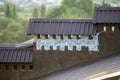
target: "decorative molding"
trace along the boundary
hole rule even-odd
[[[44,46],[44,50],[47,50],[45,51],[50,50],[51,50],[50,47],[51,45],[53,48],[53,50],[59,50],[64,51],[65,50],[65,46],[69,47],[68,48],[68,50],[72,51],[73,50],[73,46],[76,46],[76,50],[79,51],[81,51],[82,47],[82,46],[87,47],[88,47],[89,51],[98,51],[98,46],[99,44],[98,39],[98,35],[100,34],[95,34],[97,35],[92,35],[93,39],[89,39],[89,36],[87,35],[81,35],[81,38],[79,39],[77,39],[77,37],[73,35],[72,39],[68,39],[68,36],[66,35],[64,35],[64,39],[57,38],[59,37],[58,35],[56,39],[53,39],[50,35],[50,38],[48,39],[40,39],[40,40],[36,42],[36,49],[38,50],[42,50],[42,46]]]

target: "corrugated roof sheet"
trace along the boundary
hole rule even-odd
[[[28,29],[27,34],[96,34],[96,30],[93,26],[92,19],[30,19],[29,24],[29,25]]]
[[[94,17],[93,22],[96,23],[120,23],[120,7],[95,7],[94,12]]]
[[[17,44],[10,44],[4,43],[0,44],[0,63],[9,63],[7,62],[12,63],[31,63],[32,61],[33,55],[33,51],[31,47],[32,45],[33,47],[33,39]]]
[[[31,63],[32,62],[33,54],[33,50],[31,49],[15,49],[3,48],[5,49],[0,49],[0,63]]]

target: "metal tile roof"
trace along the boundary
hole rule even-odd
[[[120,23],[120,7],[95,7],[94,12],[94,17],[93,22],[96,23]]]
[[[33,52],[32,49],[17,49],[3,48],[5,49],[0,49],[0,63],[31,63],[32,61],[33,56]]]
[[[29,35],[34,34],[96,34],[96,30],[93,26],[92,19],[36,19],[38,18],[34,19],[35,18],[31,19],[30,19],[29,23],[29,27],[28,28],[27,34],[31,34]]]

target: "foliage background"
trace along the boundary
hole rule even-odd
[[[4,7],[0,7],[0,43],[19,43],[28,40],[32,38],[32,36],[28,36],[26,35],[28,24],[29,19],[32,18],[91,18],[93,17],[93,13],[94,7],[99,6],[111,6],[110,2],[115,3],[116,3],[120,2],[119,0],[107,0],[107,3],[106,1],[96,0],[63,0],[60,6],[56,6],[50,7],[47,9],[45,5],[37,6],[31,8],[25,9],[27,8],[22,8],[18,7],[15,5],[11,3],[4,0],[0,0],[6,3],[5,4]],[[103,3],[101,4],[97,4],[94,2]]]

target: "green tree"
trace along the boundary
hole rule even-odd
[[[47,10],[49,11],[47,15],[45,16],[48,18],[58,18],[62,13],[66,12],[66,8],[63,6],[59,6],[61,7],[57,7],[50,9],[52,10]]]
[[[10,4],[7,2],[5,5],[5,17],[11,18],[12,16],[11,9],[10,8]]]
[[[4,12],[4,6],[0,6],[0,12]]]
[[[43,17],[45,17],[46,9],[45,5],[42,5],[40,9],[41,17],[45,18]]]
[[[37,7],[36,6],[33,10],[33,14],[32,14],[34,18],[40,17],[39,16],[39,11]]]
[[[14,34],[11,34],[11,32],[5,29],[6,30],[2,30],[0,36],[0,43],[6,42],[4,43],[9,43],[13,42],[12,35]]]
[[[11,24],[12,19],[8,18],[1,17],[0,20],[0,28],[2,29],[6,29],[6,27],[7,27],[10,22]]]
[[[63,5],[69,8],[75,7],[76,3],[76,0],[63,0],[62,2],[62,6]]]
[[[16,21],[11,21],[13,22],[9,23],[6,29],[12,32],[16,32],[15,33],[20,30],[22,26],[21,27],[21,23]],[[13,34],[13,36],[14,36],[14,35]]]
[[[74,14],[80,15],[80,17],[86,17],[86,18],[90,17],[88,18],[93,17],[93,10],[95,5],[92,0],[63,0],[62,3],[61,7],[62,6],[66,6],[67,10],[68,13],[73,15]],[[82,12],[82,13],[81,14],[81,12]]]
[[[81,9],[85,11],[88,15],[89,17],[93,17],[93,14],[94,4],[92,0],[78,0],[77,4],[76,2],[76,7],[79,9]],[[83,15],[84,15],[84,14],[83,13]]]
[[[68,18],[66,19],[70,18],[68,19],[73,18],[78,18],[79,17],[78,14],[71,14],[67,12],[66,13],[62,13],[60,17],[59,15],[59,18]]]
[[[16,7],[17,6],[13,5],[12,10],[12,18],[16,19],[15,18],[17,17],[16,12]]]

